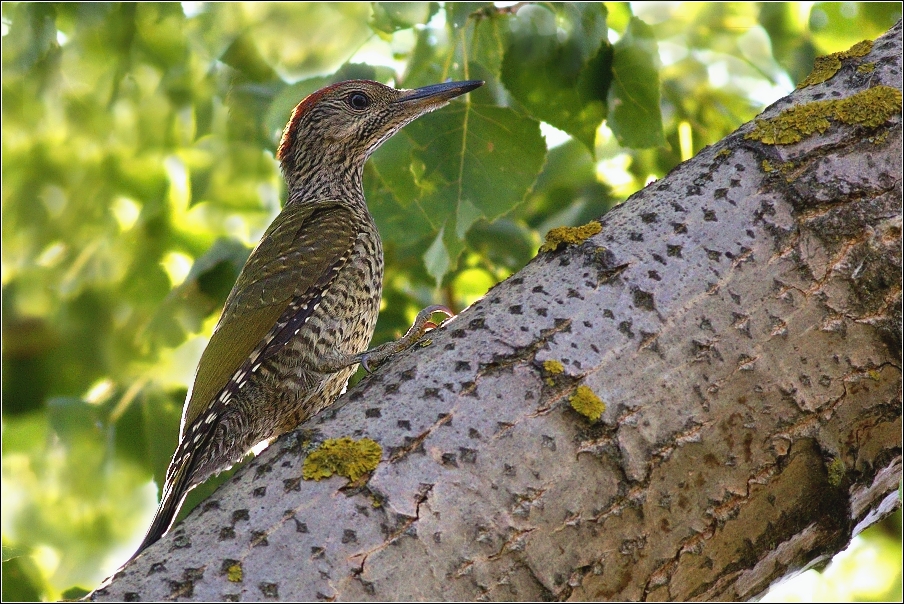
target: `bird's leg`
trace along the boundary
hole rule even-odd
[[[439,326],[431,320],[434,313],[441,313],[449,317],[455,316],[450,309],[441,305],[432,305],[420,311],[411,326],[403,336],[397,340],[383,344],[359,354],[338,356],[323,362],[315,370],[319,372],[328,373],[335,372],[345,367],[358,363],[369,373],[392,356],[408,348],[429,330]]]
[[[429,330],[438,327],[432,320],[432,316],[436,313],[443,313],[447,318],[455,315],[448,307],[440,305],[432,305],[420,311],[411,326],[403,336],[395,341],[386,343],[364,352],[356,355],[356,359],[368,373],[387,360],[391,356],[407,349]]]

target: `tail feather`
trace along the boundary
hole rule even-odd
[[[147,548],[159,540],[169,529],[173,523],[189,491],[197,484],[191,480],[199,455],[199,450],[184,452],[181,444],[175,453],[169,467],[160,502],[150,526],[142,542],[127,563],[135,559]]]
[[[168,467],[160,503],[149,528],[141,544],[126,564],[138,557],[145,549],[159,540],[171,527],[189,491],[214,473],[222,469],[211,463],[211,458],[220,459],[224,457],[224,453],[217,448],[223,444],[225,425],[231,414],[226,408],[227,403],[223,401],[222,408],[216,408],[206,416],[200,415],[182,431],[180,442]]]

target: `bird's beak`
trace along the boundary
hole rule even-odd
[[[395,102],[408,106],[414,106],[426,109],[434,109],[446,104],[449,100],[473,90],[483,85],[484,81],[475,81],[450,82],[432,85],[412,90],[403,90]]]

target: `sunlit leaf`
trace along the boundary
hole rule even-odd
[[[820,55],[847,50],[850,46],[864,39],[873,39],[885,32],[892,25],[902,17],[902,4],[895,2],[865,2],[861,3],[849,2],[817,2],[810,8],[809,24],[814,33],[814,39],[820,48]]]
[[[659,146],[665,143],[660,105],[659,57],[656,42],[651,28],[638,18],[633,17],[623,37],[615,44],[612,62],[613,81],[609,94],[609,110],[608,125],[622,146],[640,148]]]
[[[517,100],[535,117],[571,134],[594,152],[596,130],[607,114],[606,97],[610,84],[611,49],[606,37],[606,9],[602,3],[564,4],[554,13],[540,4],[523,7],[511,25],[511,42],[506,50],[501,69],[502,82]]]
[[[438,284],[444,275],[448,272],[451,264],[451,255],[444,242],[444,230],[442,227],[433,242],[424,254],[424,262],[429,274],[435,278]]]

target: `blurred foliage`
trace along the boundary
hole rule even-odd
[[[595,219],[649,181],[726,135],[794,87],[811,69],[814,57],[884,33],[901,15],[900,3],[609,3],[605,4],[377,3],[54,4],[2,3],[2,417],[3,441],[2,524],[4,601],[77,597],[126,560],[146,529],[178,431],[180,410],[200,353],[249,250],[278,211],[285,191],[273,154],[294,103],[329,82],[360,76],[410,88],[451,79],[485,79],[487,86],[406,128],[376,152],[365,173],[366,196],[384,239],[387,263],[384,302],[374,342],[386,341],[405,329],[418,309],[438,301],[460,310],[532,258],[548,228]],[[899,568],[895,596],[900,599],[900,540],[890,540]],[[209,483],[192,494],[186,509],[216,486]]]

